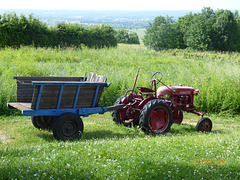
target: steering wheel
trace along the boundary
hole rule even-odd
[[[137,95],[137,92],[132,90],[128,90],[125,94],[125,98],[127,96],[129,92],[132,92],[128,95],[130,95],[132,96],[133,94]]]
[[[153,74],[150,80],[150,84],[152,85],[153,80],[155,80],[157,85],[158,84],[159,84],[163,76],[161,72],[157,72]],[[160,76],[160,80],[159,78]]]

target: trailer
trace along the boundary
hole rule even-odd
[[[69,140],[79,138],[82,136],[84,128],[83,122],[80,116],[86,117],[92,114],[102,114],[108,111],[121,108],[121,106],[99,107],[98,104],[104,87],[109,87],[111,83],[106,83],[107,79],[106,77],[98,75],[94,73],[90,73],[87,78],[85,77],[14,77],[17,82],[17,102],[11,103],[7,103],[7,107],[21,110],[23,115],[32,117],[32,122],[35,127],[41,129],[52,129],[54,137],[59,140]]]

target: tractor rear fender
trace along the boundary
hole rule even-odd
[[[140,109],[142,109],[144,105],[148,103],[148,102],[152,100],[157,99],[156,97],[149,97],[147,98],[140,102],[140,103],[138,107]]]

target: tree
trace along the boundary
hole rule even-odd
[[[185,33],[185,41],[187,46],[193,49],[202,50],[209,50],[213,49],[212,44],[211,38],[212,30],[212,18],[214,14],[213,10],[209,8],[204,8],[201,13],[193,16],[192,22],[189,27],[189,28]]]
[[[213,32],[212,39],[213,47],[215,50],[228,51],[234,51],[239,50],[238,43],[239,40],[237,19],[235,15],[229,10],[219,10],[215,12],[214,19],[215,20],[212,26]]]
[[[128,30],[124,29],[119,29],[117,30],[116,31],[116,36],[118,43],[134,44],[140,44],[139,38],[136,32],[129,32]]]
[[[235,12],[235,15],[237,24],[237,28],[236,32],[237,30],[236,39],[236,48],[237,46],[236,51],[240,51],[240,15],[239,17],[238,12]]]
[[[143,39],[144,45],[147,46],[151,47],[155,49],[162,49],[177,48],[177,44],[175,43],[177,40],[177,36],[176,27],[175,29],[173,25],[174,21],[173,22],[172,17],[167,17],[159,16],[154,19],[154,22],[149,24],[149,28],[147,28],[146,33],[146,34]]]
[[[140,44],[139,38],[137,33],[135,32],[130,32],[129,35],[129,43],[127,44]]]
[[[239,40],[240,36],[238,28],[238,24],[237,20],[238,14],[235,14],[228,10],[219,10],[215,12],[210,8],[204,8],[201,13],[195,14],[193,15],[191,14],[179,19],[177,23],[183,36],[183,41],[187,47],[198,50],[202,50],[233,51],[239,50]]]
[[[187,37],[186,33],[191,25],[193,21],[195,15],[196,17],[196,14],[193,14],[191,11],[190,13],[182,17],[179,17],[177,22],[174,23],[174,26],[176,30],[178,38],[177,36],[177,40],[179,41],[176,42],[178,46],[178,48],[185,49],[183,48],[187,48],[187,44],[186,41]]]

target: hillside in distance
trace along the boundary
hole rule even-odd
[[[191,12],[196,13],[201,11],[180,10],[176,11],[177,10],[141,10],[143,11],[137,10],[131,10],[133,11],[127,10],[0,10],[0,14],[15,12],[18,16],[19,15],[23,14],[27,16],[31,14],[38,18],[49,26],[54,26],[60,22],[67,22],[83,24],[85,26],[90,26],[98,24],[104,24],[113,26],[113,28],[136,29],[143,29],[148,28],[149,22],[153,22],[154,18],[158,16],[166,16],[173,17],[174,20],[176,20],[180,17],[185,15]]]

